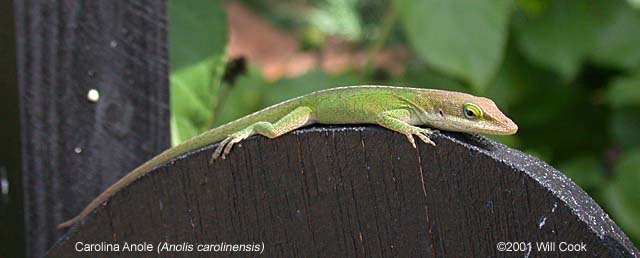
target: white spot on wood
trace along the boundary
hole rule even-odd
[[[80,154],[82,152],[82,148],[80,147],[76,147],[75,146],[74,151],[76,154]]]
[[[542,228],[546,223],[546,219],[547,219],[546,217],[542,217],[539,224],[539,229],[543,229]]]
[[[7,172],[6,167],[0,167],[0,190],[3,196],[7,196],[9,192],[9,183],[7,177]]]
[[[99,91],[95,89],[90,89],[87,94],[87,98],[89,101],[94,103],[99,101],[100,96]]]
[[[118,46],[118,42],[115,40],[111,40],[109,44],[111,48],[116,48]]]

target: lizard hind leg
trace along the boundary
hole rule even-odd
[[[269,138],[275,138],[311,123],[312,109],[308,107],[304,106],[295,109],[274,123],[262,121],[252,124],[241,130],[231,134],[224,139],[218,146],[212,155],[210,162],[211,163],[219,157],[225,159],[231,150],[233,145],[255,134],[259,134]]]

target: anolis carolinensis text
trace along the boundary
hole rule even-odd
[[[436,145],[429,137],[435,130],[418,127],[425,126],[435,129],[462,132],[508,135],[516,133],[518,126],[500,111],[492,100],[463,93],[429,89],[382,86],[350,86],[319,91],[276,104],[203,133],[161,153],[135,169],[111,186],[97,197],[77,216],[63,223],[59,224],[57,228],[65,228],[81,220],[115,193],[149,171],[181,155],[206,145],[221,141],[212,156],[211,162],[219,158],[224,159],[229,153],[233,145],[253,135],[259,134],[270,138],[274,138],[310,124],[376,124],[404,135],[413,147],[416,147],[414,135],[427,144]]]

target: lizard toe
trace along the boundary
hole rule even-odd
[[[406,136],[409,142],[413,147],[413,148],[417,148],[415,142],[415,141],[412,134],[406,134]]]
[[[420,133],[415,134],[424,142],[431,145],[436,146],[435,142],[432,141],[424,132],[420,132]]]
[[[233,146],[234,145],[239,142],[245,138],[247,137],[239,136],[233,136],[233,137],[226,145],[222,154],[222,158],[224,159],[230,152]]]
[[[422,133],[426,135],[430,135],[435,133],[439,133],[439,131],[434,129],[426,128],[420,128],[420,133]]]
[[[209,161],[210,164],[214,162],[216,159],[220,158],[225,159],[224,155],[222,155],[226,145],[227,145],[232,138],[233,137],[229,136],[224,139],[224,140],[220,142],[211,156],[210,160]]]

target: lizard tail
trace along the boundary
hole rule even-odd
[[[71,226],[75,224],[81,217],[80,215],[79,215],[75,217],[62,223],[58,224],[56,228],[59,229],[63,229]]]
[[[210,141],[213,142],[219,140],[221,134],[217,131],[211,131],[200,135],[172,148],[166,150],[138,167],[109,187],[97,197],[90,202],[82,211],[81,213],[71,219],[57,225],[58,230],[69,227],[81,220],[106,201],[114,194],[121,189],[128,185],[154,168],[163,164],[172,159],[177,157],[194,148],[200,147]],[[221,133],[227,133],[225,131]]]
[[[194,137],[172,148],[166,150],[138,167],[112,185],[86,206],[81,213],[71,219],[57,225],[58,230],[69,227],[80,221],[107,200],[118,191],[128,185],[154,168],[163,164],[172,159],[203,146],[221,140],[230,134],[259,121],[274,121],[289,113],[293,108],[297,107],[300,97],[280,103],[256,112],[245,117],[226,124]]]
[[[129,184],[136,179],[152,166],[156,163],[157,159],[153,159],[148,162],[140,166],[130,173],[136,175],[132,177],[126,176],[122,178],[94,199],[83,209],[81,213],[71,219],[57,225],[57,228],[60,229],[66,228],[71,226],[82,219],[89,214],[102,203],[104,202],[117,191],[121,188]]]

